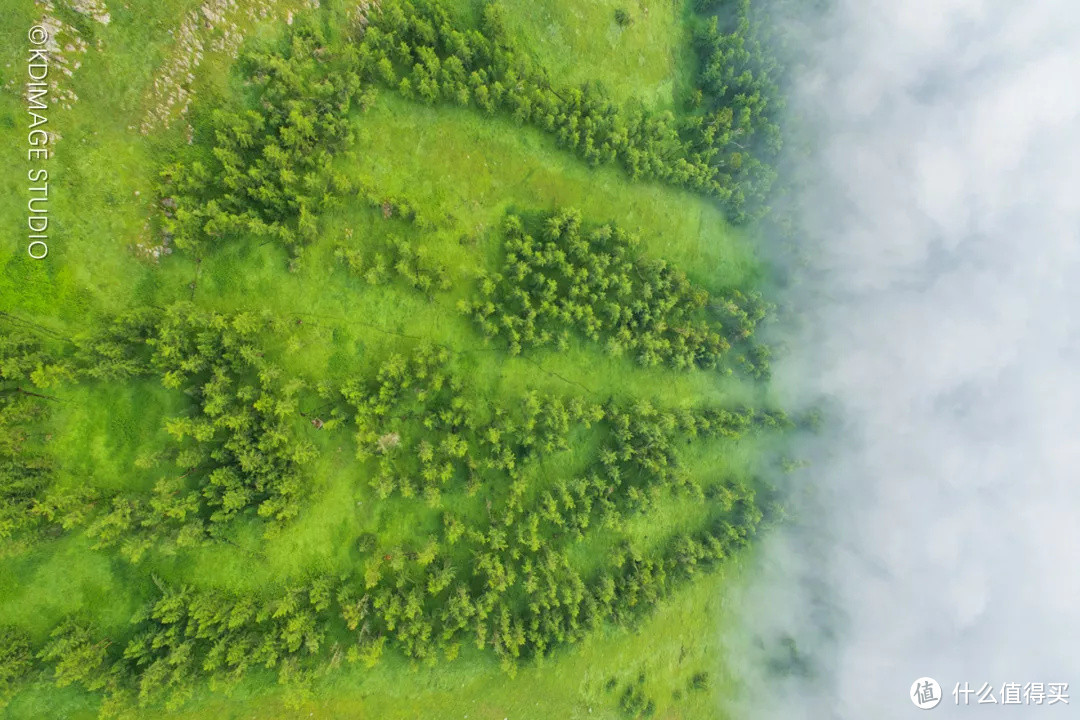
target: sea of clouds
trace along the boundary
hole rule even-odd
[[[732,655],[750,682],[737,714],[751,720],[887,720],[914,717],[1080,718],[1080,4],[1073,0],[837,0],[818,12],[779,17],[792,39],[789,121],[798,127],[788,158],[798,182],[798,252],[777,251],[790,282],[781,299],[799,323],[794,340],[775,368],[777,384],[788,407],[825,407],[825,428],[801,450],[811,465],[786,477],[792,520],[762,543],[738,603],[746,634],[732,640]],[[1070,682],[1070,704],[1002,706],[1004,683]],[[934,710],[918,710],[909,698],[910,684],[922,675],[938,679],[945,698]],[[997,704],[955,705],[955,684],[977,690],[990,683]],[[770,671],[766,663],[786,654],[780,639],[794,639],[799,663]]]

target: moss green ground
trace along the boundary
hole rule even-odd
[[[516,393],[528,388],[644,396],[664,404],[761,399],[762,388],[712,373],[646,369],[580,344],[566,353],[540,352],[513,359],[484,342],[454,307],[478,269],[498,251],[497,223],[508,210],[532,212],[576,205],[589,222],[613,221],[640,232],[646,253],[669,259],[710,289],[757,282],[760,272],[749,244],[708,200],[655,184],[631,182],[616,168],[589,169],[541,132],[463,109],[422,107],[383,92],[373,109],[355,117],[357,143],[336,159],[337,169],[388,194],[405,197],[436,223],[418,241],[449,267],[456,286],[433,301],[398,285],[371,287],[346,272],[331,256],[349,228],[356,246],[415,229],[363,206],[342,206],[321,219],[322,233],[297,272],[289,273],[283,250],[242,240],[212,253],[198,266],[179,254],[152,265],[132,252],[135,241],[147,239],[160,157],[184,141],[181,126],[146,137],[134,131],[147,113],[153,74],[176,49],[168,32],[196,3],[191,0],[129,0],[110,4],[113,22],[92,27],[103,48],[87,52],[74,76],[60,81],[80,97],[71,110],[51,107],[48,124],[62,137],[46,166],[50,173],[50,255],[42,262],[28,260],[22,235],[26,190],[24,162],[0,172],[0,215],[6,240],[0,248],[0,309],[64,333],[73,333],[103,315],[143,303],[163,303],[189,297],[208,309],[264,308],[304,321],[287,363],[300,374],[341,379],[377,358],[388,346],[421,337],[447,344],[492,393]],[[725,625],[724,590],[738,569],[731,565],[679,591],[635,630],[611,630],[507,677],[491,657],[474,654],[437,668],[417,670],[393,655],[371,672],[346,667],[317,686],[317,699],[287,711],[272,678],[251,678],[229,700],[206,693],[178,718],[619,718],[618,694],[641,670],[662,718],[720,718],[734,685],[718,646]],[[352,461],[351,444],[341,432],[324,439],[309,508],[298,521],[267,543],[253,527],[246,547],[215,546],[177,557],[153,557],[136,568],[96,550],[78,533],[0,560],[0,620],[27,628],[39,641],[64,614],[82,609],[105,631],[123,632],[134,609],[152,592],[147,576],[245,590],[298,577],[306,571],[345,568],[360,532],[408,533],[387,503],[378,509]],[[691,72],[684,3],[592,0],[507,2],[512,33],[562,83],[598,81],[620,102],[637,97],[651,107],[674,108]],[[176,396],[150,382],[63,389],[49,421],[61,482],[127,489],[147,488],[154,476],[136,467],[138,457],[164,445],[163,419],[178,409]],[[25,68],[26,30],[37,20],[35,6],[25,0],[0,0],[0,59],[4,88],[0,96],[0,144],[22,154],[26,110],[17,88]],[[74,690],[45,687],[18,696],[7,711],[14,718],[93,717],[93,700]],[[693,472],[716,473],[754,468],[761,449],[745,442],[737,447],[717,445],[694,457]],[[702,510],[675,499],[633,530],[644,544],[674,533],[687,514]],[[197,94],[205,99],[229,91],[228,58],[208,55],[198,70]],[[690,677],[707,671],[708,689],[689,690]],[[624,28],[614,20],[615,7],[626,7],[633,22]],[[573,451],[553,461],[573,466]]]

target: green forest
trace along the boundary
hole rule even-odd
[[[754,245],[777,191],[781,71],[751,0],[515,0],[131,1],[110,6],[106,22],[80,2],[3,0],[4,93],[0,94],[0,137],[16,148],[24,145],[26,31],[46,14],[61,49],[49,117],[50,244],[47,258],[33,259],[14,241],[0,251],[0,715],[13,718],[729,718],[740,678],[724,659],[725,592],[760,535],[784,517],[773,483],[787,465],[787,438],[803,422],[778,407],[769,385],[772,280]],[[26,184],[21,171],[1,178],[4,222],[25,224]]]

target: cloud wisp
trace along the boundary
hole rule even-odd
[[[792,158],[811,179],[800,198],[804,261],[785,300],[801,314],[800,338],[776,372],[790,407],[826,398],[830,409],[824,433],[806,450],[814,464],[790,477],[794,521],[767,540],[743,600],[749,635],[766,638],[790,635],[809,668],[806,673],[765,673],[751,687],[741,716],[769,720],[881,720],[923,716],[908,698],[910,683],[922,675],[938,679],[945,696],[931,718],[995,712],[973,694],[957,707],[953,687],[992,685],[998,711],[1013,717],[1065,717],[1080,710],[1080,359],[1080,8],[1071,0],[992,1],[976,0],[838,0],[819,16],[800,19],[797,63],[791,90],[792,117],[813,137],[810,158]],[[1002,706],[1004,683],[1071,683],[1071,704]]]

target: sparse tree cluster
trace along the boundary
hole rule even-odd
[[[380,192],[369,183],[350,179],[343,176],[335,176],[334,185],[347,193],[351,193],[365,205],[380,212],[384,219],[399,219],[422,231],[433,230],[436,226],[436,222],[430,217],[414,202],[403,196],[397,195],[390,195]]]
[[[336,177],[333,184],[351,197],[355,197],[381,216],[383,222],[389,226],[384,238],[354,237],[352,228],[346,229],[344,237],[335,248],[334,257],[352,273],[372,285],[381,285],[397,279],[431,298],[434,292],[450,290],[451,284],[450,276],[445,266],[435,258],[427,247],[410,239],[417,231],[426,232],[435,229],[436,223],[422,213],[416,205],[404,197],[381,194],[367,183],[359,182],[355,183],[344,177]]]
[[[5,323],[0,329],[0,552],[12,551],[32,541],[42,533],[54,534],[77,525],[85,518],[95,500],[95,492],[82,486],[63,486],[54,482],[54,472],[42,426],[47,414],[47,405],[57,400],[43,392],[48,385],[74,376],[73,367],[58,361],[56,349],[32,333]]]
[[[709,162],[715,171],[718,183],[730,189],[728,206],[734,221],[744,221],[764,214],[776,175],[773,165],[781,150],[782,140],[778,119],[782,106],[782,98],[778,87],[780,70],[776,59],[765,46],[758,23],[753,21],[751,0],[704,0],[705,10],[710,11],[707,21],[701,23],[695,33],[695,42],[701,70],[697,79],[701,114],[691,117],[686,134],[699,152],[712,152]],[[718,15],[710,13],[716,5],[724,5],[722,13],[732,18],[727,27],[720,28]]]
[[[639,720],[652,717],[655,713],[655,701],[648,696],[645,690],[646,677],[644,672],[640,672],[632,683],[627,684],[619,696],[619,706],[626,717],[635,720]]]
[[[150,548],[189,547],[216,533],[236,516],[252,511],[260,517],[282,522],[295,518],[306,490],[301,468],[315,456],[313,447],[298,437],[298,395],[304,384],[266,360],[262,336],[276,325],[272,319],[244,312],[230,316],[199,310],[187,303],[177,303],[154,315],[151,335],[141,340],[146,349],[145,373],[159,375],[166,387],[184,391],[194,399],[194,412],[167,420],[166,429],[178,444],[171,456],[175,469],[157,481],[149,496],[117,495],[109,511],[97,517],[88,530],[99,546],[119,544],[124,555],[135,562]]]
[[[251,234],[281,242],[295,254],[317,235],[316,217],[336,195],[327,168],[332,154],[349,140],[348,112],[355,102],[369,102],[361,92],[351,49],[328,41],[316,20],[305,15],[291,28],[281,48],[247,51],[240,62],[256,94],[256,103],[244,110],[218,109],[212,115],[213,136],[205,141],[211,154],[172,164],[163,170],[161,192],[165,231],[174,237],[177,246],[198,255],[231,235]]]
[[[41,517],[36,508],[51,482],[51,470],[47,458],[37,448],[41,441],[35,437],[35,423],[40,421],[45,413],[44,403],[48,400],[38,392],[31,379],[38,366],[50,361],[46,353],[33,338],[20,333],[6,332],[0,334],[0,541],[6,542],[39,524]]]
[[[486,336],[506,339],[511,355],[533,347],[553,346],[565,350],[574,334],[603,345],[611,355],[630,353],[644,366],[664,364],[680,369],[722,367],[725,356],[734,343],[746,343],[767,310],[759,295],[735,291],[716,297],[692,283],[681,271],[663,261],[646,260],[637,250],[637,238],[618,227],[604,226],[586,231],[576,210],[562,210],[547,217],[531,233],[520,218],[510,215],[504,223],[504,260],[500,272],[480,279],[478,299],[461,302],[461,309],[474,319]]]
[[[32,672],[34,665],[33,649],[28,634],[16,628],[7,626],[0,626],[0,712],[6,707],[12,696],[17,690],[21,681]]]
[[[267,317],[242,312],[231,316],[199,310],[183,301],[167,307],[138,309],[106,320],[101,327],[64,342],[54,352],[28,334],[0,336],[0,377],[6,387],[0,394],[0,498],[0,539],[46,524],[68,529],[88,518],[92,505],[100,506],[86,529],[99,547],[118,545],[126,558],[136,562],[148,550],[191,546],[216,534],[234,518],[249,512],[282,523],[296,516],[306,489],[301,468],[314,456],[313,446],[298,437],[298,396],[305,383],[287,376],[265,358],[265,341],[279,323]],[[84,486],[60,487],[52,483],[49,461],[29,436],[30,422],[41,420],[48,397],[37,391],[66,383],[115,381],[157,376],[166,387],[187,393],[193,400],[192,412],[167,420],[166,429],[175,441],[174,449],[163,457],[147,458],[146,466],[166,469],[149,494],[127,493],[105,498]]]
[[[303,683],[308,673],[298,665],[298,658],[319,655],[326,643],[327,624],[324,615],[333,602],[333,581],[326,577],[319,577],[306,584],[288,588],[279,594],[266,596],[253,595],[239,596],[187,587],[164,587],[162,594],[134,619],[138,632],[123,648],[124,670],[136,678],[135,689],[139,706],[165,701],[167,706],[177,706],[188,698],[199,680],[207,677],[213,684],[228,687],[240,680],[249,668],[274,669],[283,684]]]
[[[341,243],[335,250],[334,256],[351,272],[372,285],[381,285],[396,279],[403,281],[410,287],[430,297],[435,291],[448,291],[451,287],[450,276],[445,267],[432,257],[424,247],[418,247],[403,238],[394,236],[382,248],[370,249],[371,243],[364,243],[366,250],[355,249],[351,244]]]

